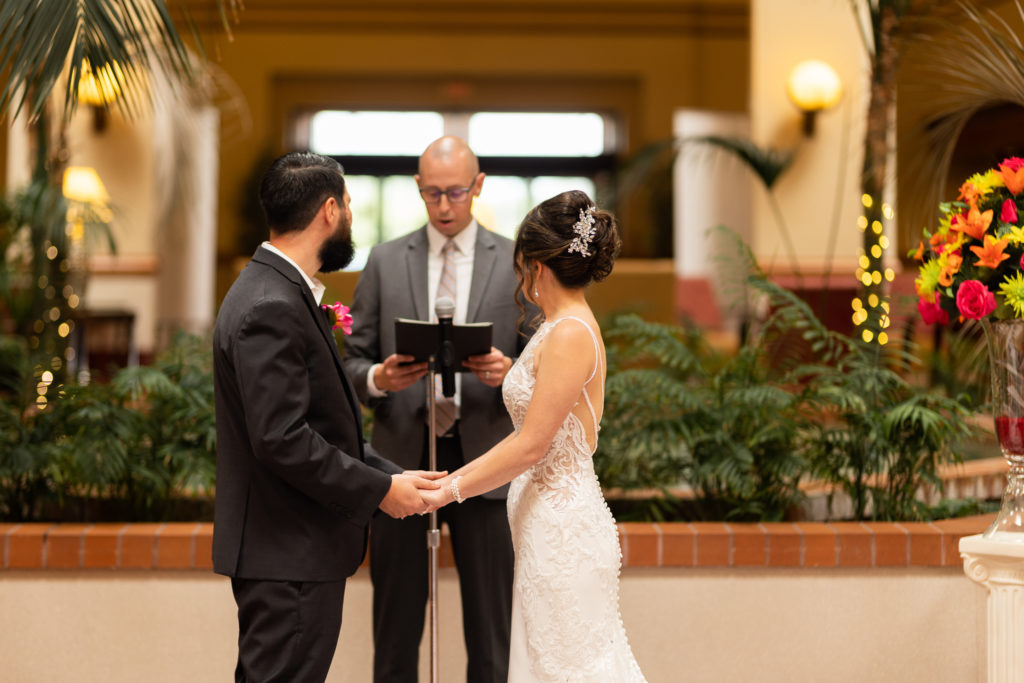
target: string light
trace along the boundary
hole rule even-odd
[[[878,237],[864,237],[865,243],[858,257],[855,277],[864,288],[869,290],[864,297],[855,299],[853,321],[859,329],[857,335],[866,343],[888,344],[889,337],[885,330],[891,326],[886,290],[880,288],[883,282],[893,282],[896,274],[892,268],[883,267],[885,251],[891,246],[891,241],[886,234],[882,220],[891,221],[894,215],[893,207],[887,203],[878,201],[869,194],[863,194],[860,199],[866,213],[857,217],[857,225],[862,233]]]

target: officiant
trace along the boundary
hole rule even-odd
[[[421,156],[415,178],[428,215],[428,224],[411,233],[373,248],[357,284],[352,305],[353,333],[345,338],[344,367],[362,402],[375,412],[371,443],[378,452],[404,468],[420,469],[428,460],[426,363],[407,363],[411,358],[395,354],[394,318],[433,320],[436,299],[447,296],[455,302],[454,323],[493,322],[492,352],[470,358],[457,376],[455,396],[447,398],[436,388],[437,469],[452,471],[482,454],[513,429],[500,393],[503,378],[529,339],[537,310],[530,305],[524,318],[515,298],[517,281],[513,268],[513,242],[479,225],[470,211],[485,179],[475,155],[463,140],[447,135],[431,143]],[[448,526],[460,587],[469,683],[504,683],[507,678],[513,569],[513,551],[507,518],[507,485],[460,505],[448,506],[439,512],[440,522]],[[415,683],[428,594],[427,517],[412,516],[401,521],[379,516],[371,522],[370,569],[373,586],[374,678],[377,683]]]

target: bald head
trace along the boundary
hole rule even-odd
[[[419,158],[419,173],[414,177],[421,192],[433,193],[433,199],[424,201],[430,223],[446,237],[451,237],[465,229],[472,221],[472,200],[480,194],[484,177],[480,172],[478,159],[463,139],[452,136],[444,136],[431,143]],[[446,191],[458,191],[454,200]]]
[[[424,174],[425,166],[443,165],[449,167],[456,167],[474,177],[479,173],[479,163],[476,156],[465,141],[455,136],[443,136],[430,144],[419,158],[419,174]]]

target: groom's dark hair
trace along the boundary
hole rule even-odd
[[[280,234],[303,229],[309,225],[324,202],[331,196],[341,205],[345,191],[345,184],[342,165],[332,158],[309,152],[291,152],[276,159],[262,178],[259,191],[259,200],[269,228],[272,234]]]

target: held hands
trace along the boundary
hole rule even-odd
[[[504,355],[500,350],[492,346],[489,353],[469,357],[463,364],[474,373],[481,382],[488,386],[497,387],[501,385],[504,378],[512,365],[512,360]]]
[[[373,382],[381,391],[395,392],[404,390],[427,374],[427,363],[410,363],[415,357],[407,355],[393,354],[386,358],[380,366],[374,371]]]
[[[454,502],[455,499],[451,489],[451,481],[453,477],[449,476],[439,481],[440,487],[436,489],[421,492],[422,499],[427,506],[426,512],[432,512],[450,503]]]
[[[387,493],[379,506],[381,510],[393,518],[400,519],[413,514],[422,514],[428,510],[428,505],[421,495],[432,492],[442,485],[435,480],[443,478],[447,472],[410,471],[392,475],[392,483]]]

